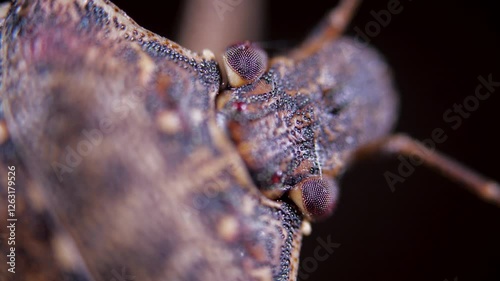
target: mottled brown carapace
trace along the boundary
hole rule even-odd
[[[18,243],[16,247],[16,275],[2,271],[2,280],[87,280],[106,281],[123,279],[141,281],[296,280],[301,239],[308,229],[308,220],[329,216],[338,193],[336,181],[357,148],[389,133],[396,116],[397,101],[387,66],[375,51],[340,36],[357,2],[346,0],[304,44],[284,55],[260,61],[254,72],[235,84],[223,84],[220,66],[210,50],[198,54],[141,27],[108,0],[19,0],[0,8],[1,45],[0,178],[0,195],[6,199],[7,166],[15,166],[18,174],[17,188]],[[246,72],[237,62],[231,61],[236,78]],[[6,221],[7,212],[0,212],[0,221]],[[252,60],[265,58],[260,50]],[[6,256],[1,254],[0,263],[6,265]],[[2,242],[2,253],[8,252]]]
[[[219,67],[209,52],[199,55],[142,28],[108,1],[32,1],[14,1],[2,23],[2,121],[2,126],[9,131],[0,148],[2,177],[8,166],[16,165],[19,176],[18,185],[18,234],[16,274],[2,271],[2,276],[11,280],[112,280],[125,273],[137,280],[294,280],[297,272],[303,218],[292,202],[272,201],[263,196],[255,186],[238,152],[216,120],[215,101],[221,82]],[[8,192],[2,178],[2,194]],[[6,212],[1,212],[1,220],[6,221]],[[6,256],[2,255],[0,262],[6,265]]]

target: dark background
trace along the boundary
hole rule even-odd
[[[405,182],[397,185],[393,194],[383,178],[384,170],[396,171],[399,161],[392,159],[374,159],[358,165],[347,173],[342,182],[342,194],[335,214],[327,221],[313,225],[313,234],[305,239],[302,258],[314,257],[314,248],[319,246],[317,237],[341,244],[325,261],[319,262],[317,270],[307,270],[301,265],[301,271],[308,276],[307,280],[323,281],[416,280],[458,281],[500,280],[500,210],[479,200],[458,186],[423,167],[419,167]],[[486,78],[491,73],[494,81],[500,81],[500,29],[497,23],[498,10],[492,1],[407,1],[400,1],[404,11],[392,17],[390,23],[369,41],[385,55],[395,74],[395,80],[401,96],[401,114],[396,130],[422,140],[430,137],[433,129],[442,127],[449,138],[438,149],[482,173],[499,181],[498,166],[500,138],[496,132],[499,126],[500,87],[472,113],[456,131],[442,119],[444,112],[474,93],[480,75]],[[276,50],[282,50],[300,42],[330,8],[335,6],[336,1],[297,1],[273,0],[258,21],[265,21],[266,31],[263,39]],[[156,1],[113,1],[141,25],[168,38],[175,39],[182,1],[171,1],[159,7]],[[388,0],[364,1],[347,34],[354,34],[353,27],[363,28],[374,19],[370,12],[387,9]]]

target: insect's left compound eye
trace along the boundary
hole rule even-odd
[[[266,71],[268,59],[266,52],[256,45],[249,42],[245,42],[232,45],[226,48],[223,58],[229,84],[233,87],[239,87],[253,82],[260,78],[264,73]]]
[[[301,210],[305,216],[312,220],[320,220],[326,218],[332,213],[338,194],[337,188],[332,181],[318,177],[314,177],[310,178],[306,178],[290,191],[289,196]]]

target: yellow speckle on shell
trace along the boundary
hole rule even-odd
[[[232,216],[228,215],[226,216],[225,216],[219,221],[217,226],[217,230],[219,234],[224,240],[229,241],[233,241],[236,237],[238,233],[238,227],[239,227],[237,219]]]
[[[181,121],[177,113],[173,111],[163,111],[158,115],[157,119],[157,123],[161,131],[170,134],[174,134],[181,130]]]
[[[0,145],[5,143],[8,139],[9,137],[9,133],[7,127],[7,126],[4,120],[0,121]]]

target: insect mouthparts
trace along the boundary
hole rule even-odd
[[[263,75],[267,68],[268,61],[268,57],[266,52],[255,44],[248,41],[234,44],[227,47],[223,56],[223,63],[226,70],[229,85],[233,87],[239,87],[253,82],[260,78]]]

